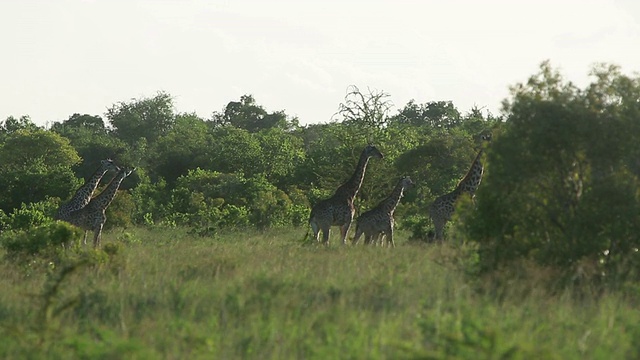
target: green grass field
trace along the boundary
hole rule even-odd
[[[132,229],[105,233],[102,243],[110,255],[86,249],[84,256],[95,261],[70,260],[63,264],[3,260],[0,299],[0,357],[7,359],[49,358],[54,359],[450,359],[637,359],[640,355],[640,314],[633,291],[593,294],[587,289],[568,288],[551,291],[547,285],[550,274],[530,268],[519,275],[487,278],[472,276],[474,259],[469,248],[459,246],[412,244],[400,233],[396,249],[358,246],[341,247],[333,238],[330,248],[302,243],[306,229],[275,230],[262,233],[249,231],[221,234],[213,238],[195,236],[182,229]]]

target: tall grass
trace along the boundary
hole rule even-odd
[[[550,291],[546,284],[548,275],[531,267],[526,275],[484,279],[473,275],[473,252],[465,246],[429,246],[407,242],[401,233],[396,249],[332,244],[326,247],[301,243],[305,229],[221,233],[212,238],[190,235],[182,229],[135,229],[104,234],[105,261],[87,261],[92,250],[63,264],[16,263],[7,260],[2,263],[0,285],[0,358],[182,359],[230,359],[237,358],[276,359],[392,359],[403,358],[428,359],[538,359],[590,359],[637,358],[640,354],[640,315],[634,298],[620,293],[579,294],[572,288]]]

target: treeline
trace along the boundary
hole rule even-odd
[[[464,115],[450,102],[409,103],[396,114],[391,114],[387,94],[380,92],[364,93],[352,86],[341,105],[335,120],[326,124],[301,125],[283,111],[268,112],[249,94],[229,103],[206,120],[194,114],[176,112],[170,94],[159,92],[156,96],[113,104],[104,116],[74,114],[64,121],[54,123],[47,129],[35,126],[27,117],[6,119],[0,129],[4,163],[0,173],[0,182],[4,187],[0,209],[9,216],[22,207],[42,207],[47,212],[69,197],[98,168],[100,160],[110,158],[118,164],[137,167],[136,171],[122,186],[123,190],[109,209],[108,226],[127,226],[133,224],[172,226],[189,226],[201,233],[211,233],[223,228],[252,226],[259,228],[306,225],[311,205],[319,199],[328,196],[351,175],[363,146],[372,142],[385,153],[385,161],[370,165],[358,202],[359,209],[365,209],[386,196],[401,175],[410,175],[420,184],[416,193],[408,195],[404,206],[416,207],[412,214],[427,214],[420,209],[436,194],[448,190],[464,172],[474,154],[474,135],[493,126],[499,120],[476,109]],[[9,220],[4,226],[13,226]]]
[[[640,173],[640,79],[625,75],[615,66],[594,67],[592,81],[584,90],[563,79],[548,63],[543,63],[538,74],[512,88],[510,98],[504,101],[504,114],[499,117],[476,108],[463,113],[449,101],[411,102],[392,112],[388,94],[350,87],[331,123],[303,125],[283,111],[268,112],[248,94],[207,118],[175,111],[170,94],[161,92],[155,96],[113,104],[102,116],[76,114],[45,129],[34,125],[27,116],[6,119],[0,128],[0,205],[3,229],[17,229],[46,223],[60,202],[68,200],[80,184],[97,168],[101,159],[110,158],[121,165],[136,166],[138,171],[124,182],[121,192],[108,210],[107,227],[136,225],[155,226],[186,226],[203,235],[227,228],[305,226],[312,204],[331,193],[351,175],[360,152],[367,143],[373,143],[386,155],[383,161],[370,162],[356,205],[361,213],[386,196],[400,177],[408,174],[417,186],[407,193],[396,213],[399,228],[409,229],[415,240],[426,240],[431,229],[427,208],[434,198],[452,190],[467,170],[478,149],[478,134],[491,132],[494,140],[487,150],[485,176],[474,205],[462,200],[447,237],[478,244],[482,268],[493,268],[522,257],[567,268],[591,264],[594,276],[623,265],[628,275],[637,253],[640,216],[638,177]]]

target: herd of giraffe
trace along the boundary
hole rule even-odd
[[[111,159],[101,160],[101,165],[84,185],[79,188],[69,202],[60,206],[53,219],[64,221],[79,227],[85,231],[83,243],[87,244],[87,233],[93,230],[93,247],[99,247],[103,228],[106,221],[105,211],[113,200],[123,180],[133,172],[136,168],[119,168]],[[384,155],[374,145],[367,145],[362,152],[353,174],[350,179],[340,186],[331,197],[320,201],[312,207],[309,222],[316,241],[320,242],[320,231],[323,236],[322,240],[325,245],[329,244],[330,227],[340,226],[342,244],[347,244],[347,235],[355,216],[354,200],[362,184],[368,163],[371,158],[383,159]],[[364,235],[364,244],[378,243],[383,246],[385,240],[390,246],[395,247],[393,236],[394,221],[394,213],[406,189],[415,184],[408,176],[403,176],[397,183],[390,195],[373,208],[361,214],[356,220],[356,229],[352,244],[357,245],[361,236]],[[474,202],[476,191],[481,181],[484,169],[480,159],[484,149],[481,148],[467,173],[452,191],[435,199],[428,209],[435,228],[435,240],[442,241],[445,224],[452,219],[457,199],[466,192]],[[116,171],[115,175],[106,187],[99,195],[92,197],[102,178],[111,170]],[[490,135],[481,135],[482,140],[490,141]]]
[[[353,202],[361,186],[369,159],[373,157],[383,159],[383,154],[372,145],[368,145],[362,152],[354,173],[350,179],[339,187],[331,197],[320,201],[312,208],[309,220],[309,224],[317,242],[320,242],[320,231],[323,236],[322,240],[325,245],[329,245],[329,235],[331,226],[340,226],[342,244],[346,244],[347,235],[356,212]],[[352,244],[356,245],[364,233],[364,244],[378,243],[383,246],[385,239],[392,247],[396,247],[393,239],[394,217],[394,212],[407,188],[415,184],[407,175],[400,179],[390,195],[373,208],[360,215],[356,220],[356,230]],[[447,222],[451,220],[455,207],[455,203],[464,193],[468,193],[475,203],[475,193],[481,181],[484,170],[481,160],[483,150],[482,145],[467,173],[457,185],[453,191],[437,198],[429,207],[429,213],[435,228],[435,241],[442,241],[444,237],[444,228]],[[491,135],[480,135],[481,141],[491,141]]]
[[[101,239],[102,230],[106,220],[106,210],[113,200],[123,180],[133,172],[136,168],[121,168],[114,164],[111,159],[102,160],[100,166],[86,183],[78,189],[69,202],[61,205],[53,219],[64,221],[79,227],[85,231],[83,243],[87,244],[87,233],[92,230],[94,237],[93,242],[93,247],[99,247]],[[103,191],[98,195],[92,198],[92,196],[101,180],[110,169],[116,171],[116,174]]]

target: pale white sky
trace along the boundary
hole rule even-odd
[[[65,120],[74,112],[103,116],[107,108],[116,102],[155,95],[160,89],[174,96],[177,112],[195,112],[206,119],[243,94],[252,94],[267,111],[284,110],[288,115],[298,116],[302,124],[325,122],[335,113],[349,85],[387,92],[395,105],[392,114],[413,98],[419,103],[451,99],[462,113],[478,105],[499,114],[500,101],[508,95],[508,86],[527,79],[546,58],[570,80],[585,85],[590,66],[597,62],[616,63],[627,73],[640,71],[640,0],[414,0],[297,0],[282,1],[256,0],[6,0],[0,2],[0,121],[9,116],[29,115],[38,125]]]

